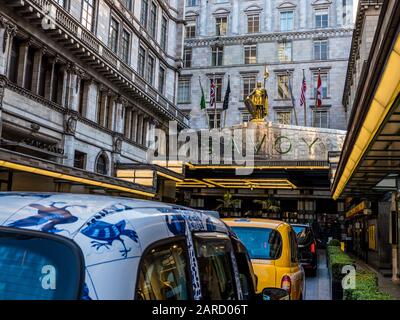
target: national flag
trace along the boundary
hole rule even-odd
[[[230,85],[230,77],[228,80],[228,83],[224,99],[223,104],[222,110],[223,108],[223,110],[227,110],[229,106],[229,102],[231,90]]]
[[[307,87],[305,75],[303,70],[303,78],[301,92],[301,96],[300,100],[301,106],[304,106],[306,103],[306,95]]]
[[[201,95],[202,93],[200,103],[200,109],[202,110],[206,108],[206,101],[204,91],[199,77],[199,81],[201,89]]]
[[[215,91],[216,87],[215,89],[215,84],[213,79],[211,79],[210,92],[210,106],[212,107],[216,105],[216,98]]]
[[[322,84],[321,75],[319,71],[318,75],[317,84],[316,95],[316,99],[315,104],[316,102],[316,107],[318,108],[322,106]]]

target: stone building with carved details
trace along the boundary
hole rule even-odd
[[[347,110],[341,104],[353,30],[353,1],[305,0],[298,1],[274,0],[269,1],[263,0],[244,1],[230,0],[186,0],[185,18],[187,23],[186,27],[183,58],[184,68],[179,81],[178,107],[190,116],[191,126],[197,128],[214,127],[214,108],[208,106],[205,111],[200,109],[201,90],[199,80],[203,86],[208,104],[210,83],[213,79],[216,86],[217,116],[218,127],[223,126],[227,127],[249,121],[249,115],[242,101],[255,86],[257,80],[263,81],[264,67],[268,65],[270,76],[266,84],[269,95],[269,113],[268,120],[277,123],[345,130],[347,126]],[[315,90],[319,71],[322,79],[322,108],[315,109]],[[221,111],[229,76],[232,90],[228,112]],[[306,108],[300,105],[300,99],[303,76],[303,69],[307,85]]]
[[[0,5],[0,105],[1,114],[0,183],[2,191],[27,191],[103,192],[151,198],[158,194],[157,185],[162,188],[169,171],[162,167],[149,167],[149,174],[136,177],[134,167],[147,163],[146,152],[150,143],[152,130],[157,127],[167,129],[170,120],[178,121],[178,130],[189,126],[188,118],[176,107],[177,77],[182,66],[183,20],[184,0],[153,1],[113,0],[1,0]],[[129,167],[128,174],[126,170],[119,173],[121,167]],[[164,179],[159,174],[162,170]]]

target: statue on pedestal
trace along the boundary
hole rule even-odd
[[[269,74],[268,70],[266,67],[264,77],[264,88],[259,80],[256,85],[256,86],[253,90],[245,100],[244,102],[249,112],[252,116],[252,122],[263,122],[265,117],[267,117],[269,112],[268,107],[268,94],[265,88],[267,78],[268,80]]]

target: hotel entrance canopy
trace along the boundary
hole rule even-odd
[[[395,5],[391,14],[382,14],[378,26],[368,63],[370,67],[361,76],[353,107],[348,136],[346,138],[332,188],[332,194],[334,199],[345,196],[374,196],[379,195],[379,185],[382,180],[395,174],[400,174],[400,33],[400,6],[398,1],[387,2],[385,7]]]

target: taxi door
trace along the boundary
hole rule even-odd
[[[291,261],[290,262],[292,286],[291,299],[296,300],[302,299],[304,291],[303,285],[304,279],[304,272],[298,260],[298,256],[297,239],[294,232],[290,227],[289,233],[290,253],[290,257]]]

